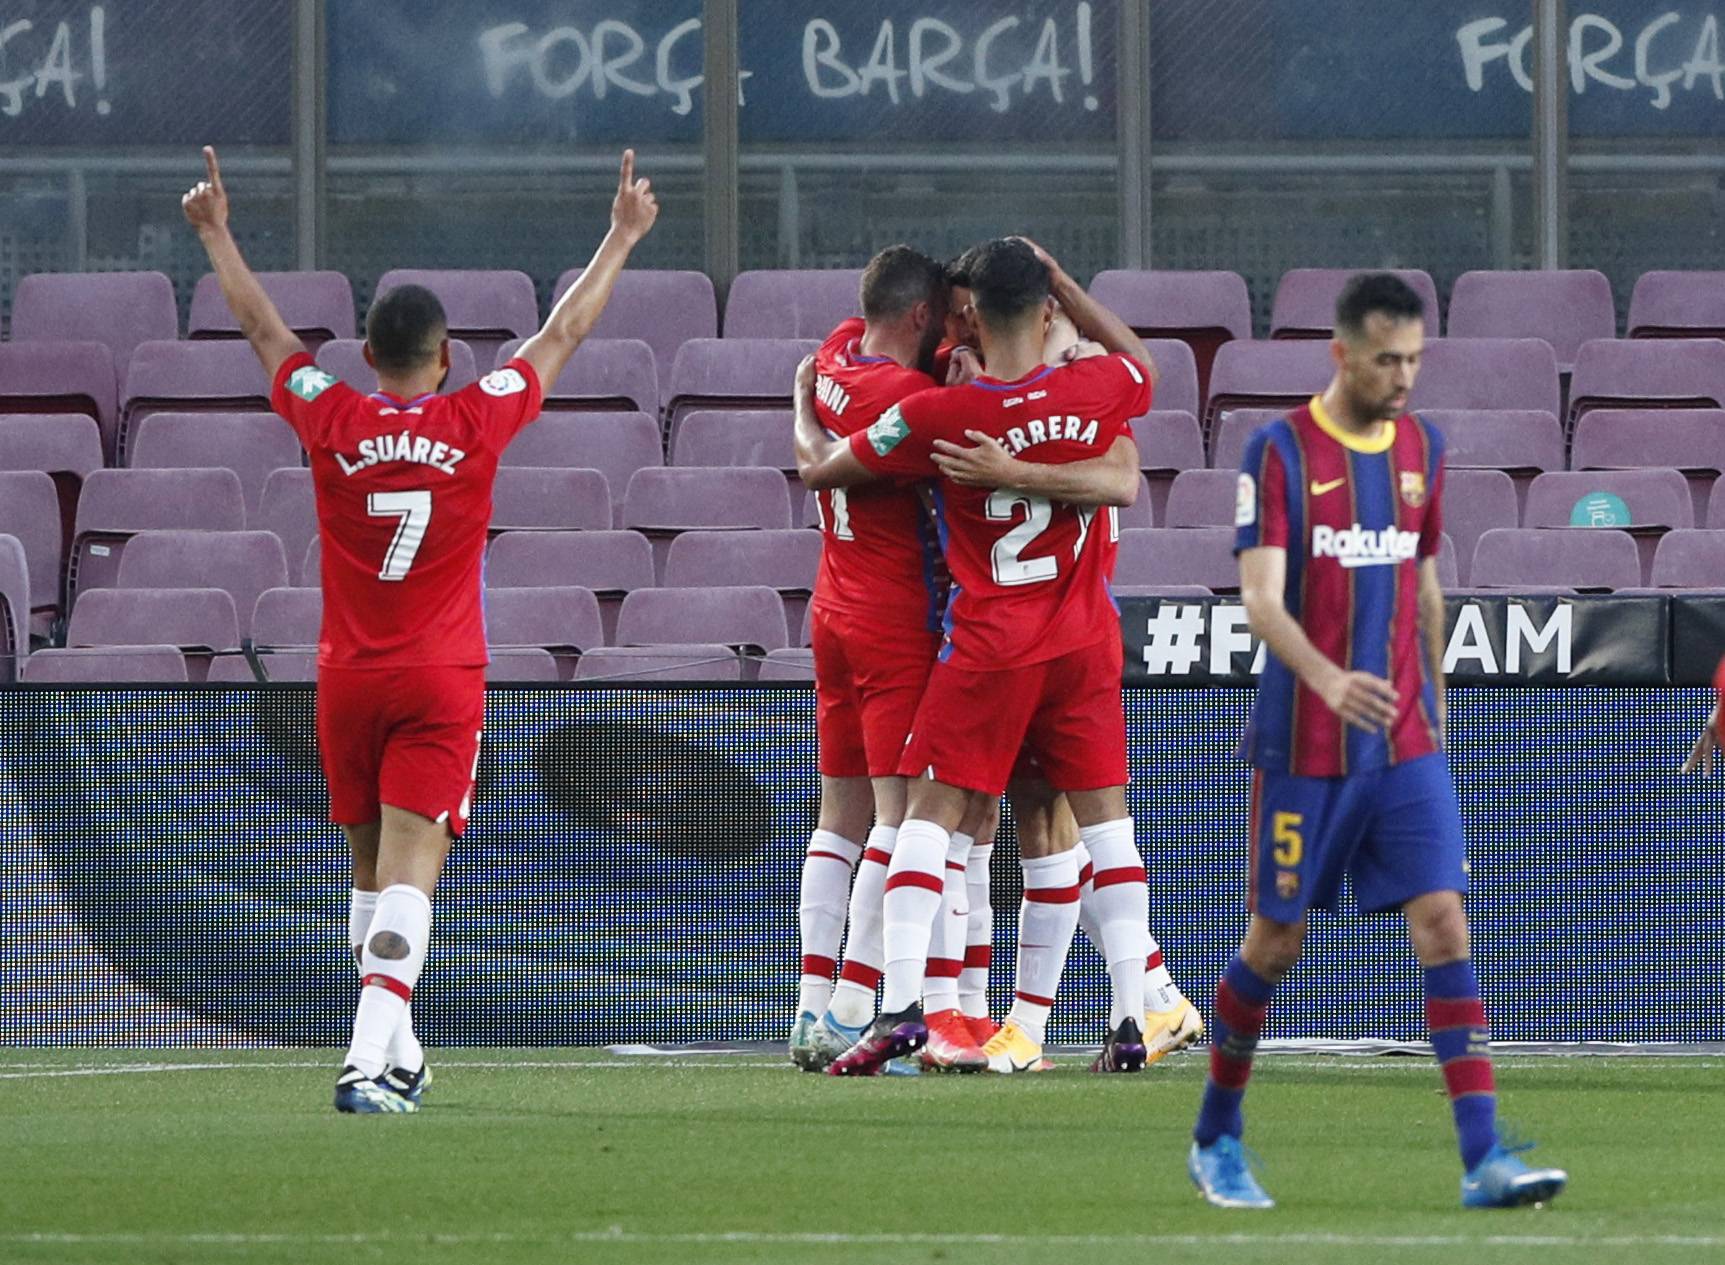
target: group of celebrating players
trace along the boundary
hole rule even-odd
[[[852,1076],[924,1067],[1016,1073],[1040,1069],[1046,1020],[1079,923],[1107,961],[1112,1005],[1097,1072],[1134,1072],[1203,1033],[1149,934],[1146,876],[1128,809],[1120,618],[1108,588],[1119,540],[1116,510],[1137,495],[1140,465],[1129,422],[1149,408],[1156,373],[1141,341],[1029,240],[1009,237],[981,244],[948,269],[904,246],[880,252],[864,273],[862,320],[843,323],[797,374],[795,427],[799,473],[819,495],[825,546],[813,611],[822,803],[801,876],[802,981],[790,1051],[801,1066]],[[1242,1146],[1242,1101],[1273,990],[1297,960],[1310,908],[1333,908],[1346,875],[1364,911],[1401,910],[1424,973],[1428,1027],[1452,1106],[1470,1208],[1549,1200],[1568,1180],[1561,1170],[1531,1167],[1499,1137],[1487,1023],[1468,945],[1464,837],[1444,754],[1443,603],[1436,570],[1443,471],[1442,435],[1406,409],[1425,338],[1420,299],[1390,275],[1356,277],[1338,303],[1334,379],[1324,393],[1253,435],[1240,473],[1237,547],[1247,619],[1269,650],[1244,748],[1253,763],[1248,933],[1215,990],[1208,1075],[1187,1166],[1203,1197],[1221,1207],[1271,1207]],[[485,645],[481,569],[498,458],[596,322],[629,255],[657,220],[657,201],[625,152],[609,232],[578,281],[510,364],[447,397],[448,325],[434,295],[410,285],[379,296],[367,317],[366,354],[380,385],[366,396],[318,369],[239,255],[214,151],[204,151],[209,175],[182,199],[232,310],[274,383],[272,401],[310,453],[323,551],[317,730],[332,812],[353,853],[350,941],[363,986],[334,1102],[342,1113],[416,1112],[431,1080],[410,1016],[442,866],[470,811],[483,717]],[[989,853],[1003,791],[1017,818],[1024,883],[1013,1006],[998,1029],[987,1014]]]

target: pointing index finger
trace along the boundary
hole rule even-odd
[[[619,189],[625,192],[631,188],[634,178],[635,152],[631,149],[626,149],[622,156]]]
[[[217,156],[213,146],[204,146],[202,151],[210,184],[219,191],[222,187],[221,178]]]

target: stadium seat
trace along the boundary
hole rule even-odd
[[[1460,468],[1446,471],[1442,505],[1443,528],[1454,540],[1460,584],[1471,584],[1470,570],[1478,539],[1488,530],[1517,528],[1520,521],[1517,492],[1511,477],[1504,471]]]
[[[1203,585],[1183,584],[1158,585],[1152,584],[1112,584],[1109,589],[1116,599],[1126,598],[1185,599],[1212,597],[1212,591]]]
[[[84,592],[75,603],[69,621],[66,641],[68,648],[172,644],[186,655],[189,679],[200,680],[207,674],[210,656],[216,651],[238,647],[239,638],[233,597],[219,588],[98,589]]]
[[[321,587],[321,548],[320,537],[315,534],[310,539],[300,566],[299,581],[302,586]]]
[[[1521,589],[1560,586],[1582,591],[1598,591],[1637,587],[1641,581],[1641,567],[1635,541],[1627,532],[1610,530],[1526,529],[1490,529],[1479,538],[1467,583],[1474,589]]]
[[[1640,276],[1634,287],[1628,312],[1627,331],[1629,338],[1725,338],[1725,271],[1650,271]]]
[[[186,683],[189,679],[185,658],[174,645],[148,645],[94,649],[53,649],[37,651],[24,662],[23,681],[32,684]]]
[[[1575,470],[1667,467],[1680,470],[1688,480],[1697,524],[1705,519],[1706,502],[1714,482],[1725,470],[1725,410],[1622,410],[1594,409],[1579,420],[1574,433],[1570,464]]]
[[[547,650],[528,647],[494,648],[489,655],[490,661],[485,669],[486,682],[529,683],[553,683],[566,679],[561,672],[556,658]]]
[[[1664,531],[1695,526],[1693,508],[1686,481],[1680,472],[1669,468],[1559,472],[1542,473],[1531,484],[1523,520],[1525,527],[1540,528],[1601,526]],[[1609,506],[1594,504],[1595,492],[1622,498],[1631,520],[1626,524]]]
[[[1238,592],[1239,581],[1237,564],[1232,551],[1236,532],[1231,528],[1188,528],[1128,529],[1121,532],[1115,579],[1121,585],[1146,586],[1195,585],[1216,592]]]
[[[1459,573],[1457,551],[1452,537],[1447,532],[1442,534],[1437,558],[1439,582],[1446,592],[1459,587]]]
[[[1140,471],[1139,490],[1132,506],[1117,507],[1116,514],[1118,525],[1122,530],[1130,528],[1137,529],[1153,527],[1157,522],[1156,497],[1149,478]]]
[[[1422,410],[1501,410],[1561,412],[1561,387],[1555,355],[1550,345],[1539,339],[1470,339],[1450,338],[1428,341],[1412,395],[1413,407]]]
[[[643,589],[629,594],[623,601],[616,630],[616,645],[682,645],[692,633],[726,645],[760,653],[788,645],[786,611],[777,591],[762,585],[719,588]]]
[[[604,311],[592,332],[597,340],[630,339],[645,341],[652,349],[659,381],[668,381],[677,349],[688,339],[717,337],[719,332],[717,299],[713,285],[705,273],[694,271],[627,269],[617,277]],[[583,272],[578,268],[564,272],[553,289],[554,305]]]
[[[25,556],[29,582],[28,590],[32,606],[27,619],[28,630],[38,636],[47,636],[55,619],[62,613],[61,605],[63,548],[62,518],[54,481],[45,471],[0,471],[0,535],[16,538]]]
[[[79,481],[104,465],[99,426],[91,417],[59,414],[0,414],[0,471],[38,471]]]
[[[592,589],[573,586],[487,588],[484,594],[487,639],[492,648],[536,648],[552,653],[559,669],[559,679],[569,680],[579,654],[605,644],[600,604]]]
[[[798,647],[770,651],[759,665],[757,679],[761,681],[812,682],[814,678],[813,652],[809,649]]]
[[[505,531],[538,530],[610,530],[614,524],[610,488],[603,473],[598,470],[507,466],[498,468],[494,489],[494,506],[490,529],[493,534]]]
[[[623,597],[638,589],[651,589],[656,583],[653,549],[647,538],[634,531],[506,532],[495,539],[487,553],[485,572],[487,588],[582,587],[598,594],[604,640],[612,642]]]
[[[154,413],[142,419],[130,440],[128,464],[134,468],[226,467],[239,475],[249,519],[260,511],[265,483],[276,469],[296,467],[303,459],[299,440],[290,426],[280,418],[268,413]]]
[[[661,383],[667,379],[657,368],[651,345],[639,339],[587,339],[577,348],[554,383],[544,388],[544,412],[639,411],[656,415],[660,407]],[[519,351],[520,340],[511,340],[498,349],[496,363],[500,368]]]
[[[1439,331],[1439,303],[1435,283],[1425,270],[1302,268],[1288,271],[1281,277],[1273,300],[1270,333],[1271,339],[1329,339],[1333,335],[1336,305],[1346,281],[1363,271],[1388,271],[1410,285],[1424,302],[1426,331],[1429,338],[1437,338]]]
[[[290,329],[315,352],[316,347],[335,338],[352,339],[356,337],[355,304],[351,283],[343,273],[330,271],[306,271],[302,272],[262,272],[255,275]],[[243,338],[237,320],[229,309],[214,273],[205,273],[196,283],[190,305],[187,336],[192,339]]]
[[[22,542],[15,536],[0,531],[0,684],[16,680],[18,663],[29,652],[31,619],[32,612],[28,563]]]
[[[592,683],[611,682],[635,682],[736,681],[742,679],[741,662],[736,650],[723,644],[704,643],[637,647],[602,647],[583,655],[576,666],[574,680]]]
[[[1653,559],[1649,583],[1654,588],[1711,589],[1725,588],[1725,530],[1676,529],[1665,534],[1659,541]]]
[[[316,680],[316,653],[308,651],[282,651],[257,654],[268,681],[282,683],[310,683]],[[206,679],[209,684],[256,684],[256,678],[250,664],[242,654],[217,655],[211,663]]]
[[[1617,330],[1616,312],[1609,279],[1600,271],[1563,270],[1469,271],[1458,276],[1450,294],[1447,333],[1450,338],[1539,338],[1551,344],[1561,372],[1570,372],[1580,345],[1588,340],[1615,338]]]
[[[793,521],[800,519],[808,493],[796,472],[793,415],[785,412],[697,410],[686,415],[677,431],[672,464],[682,467],[714,467],[761,466],[778,468],[785,477]]]
[[[318,530],[315,505],[315,492],[310,469],[294,466],[273,471],[266,478],[261,492],[257,513],[247,519],[249,525],[274,532],[282,542],[291,568],[300,566]],[[295,571],[300,583],[315,587],[320,582],[317,574],[309,576]]]
[[[684,415],[701,408],[786,410],[793,406],[794,375],[801,360],[818,347],[817,341],[806,339],[724,339],[692,339],[679,349],[665,394],[665,406],[673,452],[677,430]]]
[[[378,389],[377,373],[364,359],[362,339],[335,339],[323,344],[316,352],[315,363],[323,370],[362,394],[370,394]],[[475,353],[468,344],[458,339],[450,339],[450,371],[441,393],[451,394],[477,381],[478,375]]]
[[[128,539],[142,531],[187,529],[211,531],[241,531],[246,526],[244,500],[238,475],[227,469],[104,470],[94,471],[84,483],[78,506],[68,567],[66,597],[69,603],[83,590],[114,585]]]
[[[1206,527],[1234,527],[1239,477],[1236,471],[1201,469],[1184,471],[1173,480],[1167,501],[1166,514],[1161,520],[1169,528]]]
[[[159,272],[136,272],[49,273],[26,275],[16,283],[11,313],[11,337],[14,342],[49,341],[92,341],[105,344],[110,350],[118,378],[123,379],[135,346],[150,340],[173,340],[179,338],[178,311],[170,278]]]
[[[737,275],[729,290],[723,315],[723,336],[729,339],[824,339],[841,321],[862,315],[860,297],[861,269],[744,271]]]
[[[249,343],[225,341],[199,342],[148,342],[138,345],[123,381],[116,445],[118,464],[129,464],[133,435],[142,418],[160,412],[270,412],[270,383]]]
[[[1139,453],[1139,465],[1147,480],[1153,521],[1165,520],[1167,500],[1172,481],[1182,470],[1204,468],[1204,448],[1202,430],[1195,416],[1189,412],[1154,409],[1145,415],[1132,421],[1132,431]]]
[[[284,588],[290,583],[286,556],[280,539],[266,531],[145,530],[131,537],[119,564],[117,584],[120,589],[217,588],[231,594],[241,636],[249,636],[259,594],[272,588]]]
[[[625,497],[624,526],[658,536],[682,531],[736,528],[777,529],[792,526],[785,478],[778,470],[761,467],[703,468],[671,468],[638,470],[631,480]]]
[[[1725,408],[1725,341],[1714,339],[1675,339],[1671,340],[1597,340],[1584,344],[1579,351],[1571,384],[1568,423],[1572,430],[1582,415],[1599,408]]]
[[[250,634],[257,647],[273,649],[315,649],[320,643],[324,595],[319,587],[277,587],[264,590],[256,598],[250,624]]]
[[[613,512],[613,527],[622,525],[622,499],[614,493],[626,490],[630,478],[637,469],[661,467],[664,459],[661,434],[657,421],[643,412],[589,413],[577,415],[546,413],[520,432],[499,458],[504,466],[585,469],[596,469],[605,475]]]
[[[379,296],[400,285],[415,284],[433,291],[444,308],[450,336],[468,343],[480,365],[490,366],[499,345],[511,339],[524,339],[536,332],[541,324],[533,281],[526,273],[512,270],[467,270],[393,269],[380,276],[375,293]]]
[[[819,534],[800,529],[785,530],[686,532],[672,539],[667,553],[663,584],[667,588],[764,585],[775,589],[784,601],[788,627],[800,626],[817,578],[823,545]]]
[[[112,353],[106,345],[94,342],[0,344],[0,414],[81,414],[96,420],[106,454],[111,457],[118,412],[118,391]]]
[[[1205,415],[1206,433],[1214,434],[1219,416],[1235,408],[1259,408],[1290,409],[1306,403],[1313,396],[1323,391],[1333,377],[1334,367],[1329,345],[1310,341],[1295,340],[1267,342],[1232,341],[1222,345],[1217,353]]]
[[[1152,409],[1177,410],[1197,415],[1201,412],[1202,399],[1197,366],[1193,351],[1187,343],[1173,339],[1148,339],[1144,343],[1157,370],[1158,378],[1152,393]]]
[[[1240,470],[1246,444],[1259,427],[1287,416],[1289,408],[1233,408],[1222,415],[1212,438],[1211,467],[1236,471]]]
[[[1543,411],[1422,409],[1420,415],[1444,434],[1446,464],[1451,468],[1497,469],[1530,479],[1537,473],[1565,468],[1563,430],[1555,414]]]
[[[1223,271],[1161,271],[1107,270],[1097,273],[1089,287],[1092,298],[1122,318],[1142,338],[1179,339],[1193,350],[1201,397],[1207,394],[1215,354],[1221,344],[1232,339],[1250,340],[1252,336],[1251,300],[1244,280],[1238,273]]]

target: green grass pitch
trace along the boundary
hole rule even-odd
[[[1424,1059],[1263,1058],[1248,1100],[1249,1142],[1264,1155],[1264,1182],[1282,1205],[1271,1213],[1220,1212],[1200,1204],[1184,1175],[1184,1150],[1204,1070],[1202,1056],[1180,1056],[1138,1077],[1089,1077],[1074,1057],[1046,1076],[843,1080],[803,1075],[774,1059],[735,1055],[628,1058],[594,1051],[438,1051],[436,1087],[417,1117],[340,1118],[328,1107],[336,1056],[328,1051],[117,1053],[0,1051],[0,1262],[37,1263],[390,1262],[394,1265],[809,1261],[829,1265],[944,1261],[1347,1262],[1725,1262],[1725,1059],[1509,1058],[1499,1062],[1504,1116],[1542,1144],[1535,1157],[1570,1169],[1571,1190],[1550,1208],[1468,1214],[1457,1207],[1458,1164],[1437,1070]]]

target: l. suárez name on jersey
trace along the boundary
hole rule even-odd
[[[432,466],[446,474],[455,475],[455,466],[465,458],[466,451],[404,431],[397,434],[385,434],[360,441],[357,446],[357,457],[351,459],[338,452],[333,454],[345,475],[352,476],[364,470],[385,462],[406,462]]]
[[[1376,530],[1366,529],[1357,523],[1341,530],[1325,525],[1313,527],[1311,551],[1314,557],[1335,559],[1348,568],[1394,564],[1415,559],[1420,535],[1392,527]]]

